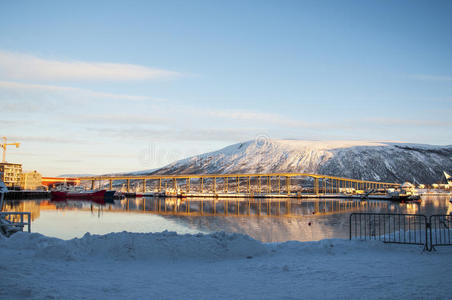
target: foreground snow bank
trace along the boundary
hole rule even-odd
[[[125,260],[135,259],[142,260],[182,260],[186,259],[205,260],[218,260],[230,258],[240,258],[257,256],[267,253],[265,245],[245,235],[220,232],[211,234],[179,235],[174,232],[166,232],[159,233],[133,233],[125,232],[96,235],[86,234],[80,239],[76,238],[68,241],[55,238],[50,238],[37,233],[30,234],[22,232],[16,234],[8,239],[0,239],[0,248],[8,248],[12,250],[32,250],[37,258],[72,260],[100,258],[104,259]]]
[[[143,298],[164,299],[298,299],[302,298],[321,299],[428,298],[448,298],[452,265],[452,248],[440,248],[434,253],[423,252],[421,246],[386,244],[376,241],[352,241],[336,239],[313,242],[292,242],[265,244],[244,235],[220,233],[205,235],[179,235],[170,232],[142,234],[122,232],[103,235],[86,234],[83,238],[66,241],[37,234],[19,233],[8,239],[0,237],[0,299],[21,299],[25,298],[42,299],[139,299]]]

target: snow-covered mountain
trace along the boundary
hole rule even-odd
[[[422,183],[430,183],[439,182],[443,175],[443,169],[452,173],[452,145],[446,146],[385,142],[329,141],[324,142],[314,141],[286,140],[257,140],[235,144],[216,151],[195,156],[175,162],[153,172],[151,174],[173,174],[254,173],[295,172],[314,173],[339,176],[359,179],[392,182],[401,182],[408,181]]]

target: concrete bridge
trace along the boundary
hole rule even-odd
[[[82,182],[91,182],[91,189],[99,188],[112,190],[116,187],[120,186],[124,188],[126,192],[131,192],[133,187],[135,193],[156,193],[164,195],[210,196],[214,195],[222,197],[235,196],[255,196],[259,195],[278,196],[311,195],[349,193],[383,192],[389,188],[397,188],[401,184],[374,181],[362,180],[317,174],[301,173],[267,173],[263,174],[188,174],[166,175],[145,175],[127,176],[123,175],[113,176],[93,176],[77,178]]]

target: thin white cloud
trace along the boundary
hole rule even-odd
[[[103,137],[108,137],[118,139],[146,140],[161,141],[213,141],[237,141],[250,139],[256,135],[257,130],[250,128],[232,129],[234,128],[213,128],[209,129],[193,128],[184,128],[186,129],[174,128],[158,129],[129,126],[124,126],[120,128],[113,128],[109,127],[103,128],[94,127],[86,128],[90,133],[94,132]]]
[[[85,144],[89,141],[77,139],[73,137],[67,137],[45,136],[39,136],[35,135],[33,136],[9,136],[8,139],[14,141],[18,141],[22,143],[25,142],[49,143],[54,143],[73,144]]]
[[[295,119],[280,114],[241,110],[227,110],[204,109],[197,112],[211,117],[225,119],[249,122],[252,122],[258,124],[270,124],[280,126],[287,128],[295,128],[316,130],[331,129],[358,130],[365,129],[368,124],[395,126],[403,126],[408,127],[412,126],[421,127],[452,127],[452,122],[447,120],[426,120],[408,119],[398,120],[387,118],[348,119],[340,121],[307,122]]]
[[[424,81],[428,81],[447,82],[452,82],[452,76],[433,75],[419,74],[415,74],[408,76],[412,79]]]
[[[149,125],[153,124],[162,125],[160,124],[171,122],[169,119],[162,116],[158,116],[147,114],[140,114],[136,113],[130,114],[120,113],[122,114],[114,113],[110,113],[108,114],[89,114],[77,115],[63,116],[67,120],[71,120],[75,122],[85,123],[94,124],[92,123],[113,124],[138,124]]]
[[[69,81],[73,80],[82,81],[98,80],[109,81],[121,81],[142,80],[165,79],[179,77],[182,73],[161,69],[151,68],[139,65],[101,62],[68,61],[45,59],[26,54],[0,51],[0,77],[6,79],[44,81],[50,80],[53,81]]]
[[[401,119],[381,118],[370,118],[366,121],[377,125],[389,126],[393,126],[414,127],[412,126],[421,127],[438,127],[450,128],[452,125],[452,121],[446,120],[428,120],[406,119]]]
[[[0,89],[17,90],[24,90],[46,92],[53,92],[73,94],[75,93],[80,94],[84,96],[100,98],[131,100],[149,100],[162,101],[162,99],[154,99],[150,97],[123,94],[113,93],[100,92],[87,89],[78,88],[63,86],[48,85],[38,84],[31,84],[18,82],[8,81],[0,81]]]
[[[122,111],[120,115],[110,113],[103,115],[98,115],[94,117],[83,112],[83,115],[73,116],[67,119],[86,122],[105,123],[124,123],[145,124],[168,123],[164,120],[171,120],[172,123],[177,122],[182,119],[192,121],[199,118],[216,120],[220,119],[225,120],[230,120],[241,123],[264,124],[265,126],[274,125],[293,128],[316,129],[330,128],[332,124],[323,122],[308,122],[301,120],[295,119],[276,113],[256,111],[251,110],[217,109],[205,108],[169,103],[164,99],[122,94],[100,92],[87,89],[51,85],[37,84],[33,84],[11,81],[0,81],[0,101],[4,101],[4,108],[10,111],[19,111],[23,110],[30,111],[30,109],[37,110],[51,99],[57,97],[58,103],[52,102],[49,105],[54,108],[62,101],[75,98],[77,102],[81,99],[105,99],[134,100],[151,100],[156,104],[164,102],[164,106],[154,106],[152,117],[146,111],[132,114]],[[8,96],[2,95],[2,90],[20,91],[19,95]],[[333,124],[335,127],[348,128],[347,124],[343,122],[339,124]],[[31,105],[34,101],[29,100],[42,100],[37,108]],[[25,106],[23,102],[31,104]],[[22,103],[17,99],[23,99]]]
[[[310,125],[301,121],[291,119],[286,117],[279,114],[271,113],[267,113],[248,111],[226,110],[221,111],[219,110],[209,110],[209,115],[217,117],[226,118],[237,120],[246,121],[251,121],[264,122],[293,127],[307,127]]]
[[[275,113],[269,113],[253,111],[241,110],[211,110],[204,110],[203,113],[209,116],[217,118],[229,119],[233,120],[242,121],[257,122],[263,124],[271,124],[293,128],[317,129],[328,128],[332,126],[332,123],[318,122],[307,122],[290,118],[290,117]],[[334,126],[347,127],[345,123],[339,124],[334,124]]]

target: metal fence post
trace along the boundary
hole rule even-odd
[[[432,245],[438,244],[444,244],[451,245],[450,240],[438,243],[435,243],[432,238],[432,232],[431,225],[434,221],[429,221],[425,215],[411,214],[372,213],[352,213],[349,218],[349,239],[370,240],[370,239],[383,241],[385,243],[424,245],[424,250],[431,251]],[[445,229],[441,229],[440,234],[445,235]]]

